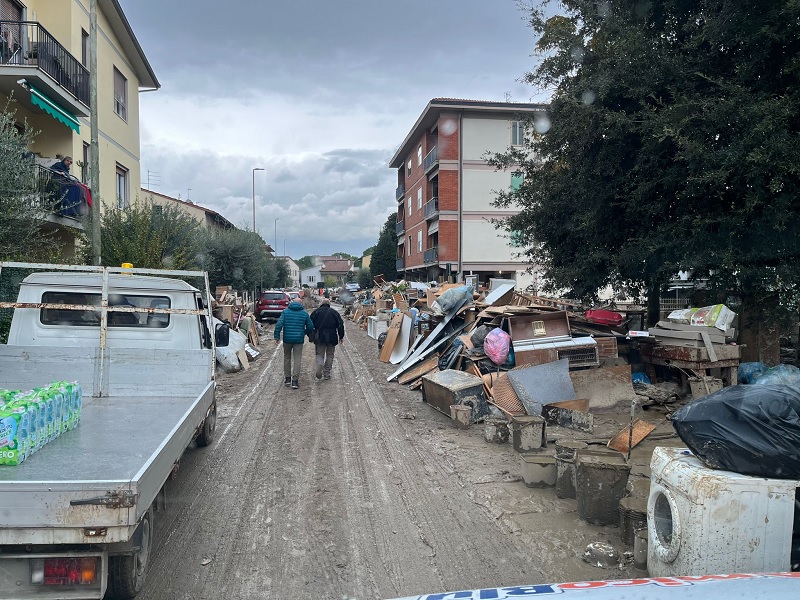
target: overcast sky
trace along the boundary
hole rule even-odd
[[[395,209],[396,171],[388,168],[389,160],[431,98],[444,97],[480,100],[543,101],[534,89],[517,81],[533,67],[533,35],[515,0],[356,0],[218,1],[119,0],[162,87],[156,92],[141,93],[141,157],[142,185],[161,193],[190,200],[221,213],[238,227],[252,227],[253,167],[263,167],[267,172],[255,172],[256,225],[266,242],[274,245],[277,218],[277,253],[293,256],[347,252],[356,256],[375,243],[386,219]]]

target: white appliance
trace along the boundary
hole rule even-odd
[[[656,447],[651,462],[651,483],[648,504],[648,571],[652,577],[687,576],[727,573],[789,572],[796,489],[800,481],[759,478],[705,467],[688,449]]]

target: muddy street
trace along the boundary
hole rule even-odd
[[[217,438],[208,449],[188,449],[176,477],[167,484],[167,509],[157,513],[145,599],[386,598],[467,588],[627,576],[624,571],[596,569],[581,561],[580,554],[589,541],[618,541],[617,529],[591,526],[579,521],[573,501],[557,499],[553,490],[531,490],[518,478],[518,456],[510,446],[485,443],[480,427],[457,431],[451,420],[423,403],[419,393],[385,380],[395,367],[377,361],[377,343],[346,319],[347,336],[337,351],[331,380],[316,381],[313,376],[313,345],[305,344],[299,391],[283,387],[282,350],[274,345],[271,325],[261,344],[262,355],[247,371],[219,376]]]

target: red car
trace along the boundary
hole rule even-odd
[[[279,290],[269,290],[262,292],[257,304],[255,314],[259,320],[274,319],[278,319],[283,311],[291,301],[289,294]]]

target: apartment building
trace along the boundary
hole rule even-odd
[[[19,127],[38,131],[30,151],[35,155],[41,178],[49,177],[46,168],[53,164],[58,156],[73,156],[74,162],[70,173],[85,182],[89,182],[90,146],[89,52],[90,0],[0,0],[0,105],[5,107],[9,98]],[[106,205],[127,206],[139,193],[140,165],[139,92],[158,89],[160,85],[117,0],[98,0],[97,82],[98,87],[99,193],[101,201]],[[55,214],[49,220],[53,229],[67,241],[82,227],[78,219]]]
[[[513,146],[522,146],[525,133],[525,118],[545,111],[546,105],[436,98],[430,101],[390,161],[389,167],[397,170],[397,235],[398,239],[397,270],[407,279],[417,281],[443,281],[449,278],[486,285],[491,278],[514,279],[522,289],[534,282],[534,276],[526,272],[527,264],[517,256],[513,241],[501,230],[496,229],[491,220],[511,216],[514,211],[500,210],[492,206],[498,190],[521,184],[521,176],[511,170],[497,171],[485,161],[486,152],[502,152]]]

